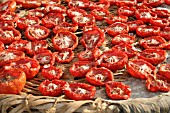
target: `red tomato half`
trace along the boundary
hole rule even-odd
[[[42,4],[37,0],[21,0],[23,1],[19,0],[21,2],[17,3],[23,6],[22,7],[27,9],[36,8],[40,6]]]
[[[115,22],[119,22],[126,23],[128,19],[128,17],[126,16],[114,16],[112,15],[106,18],[105,19],[106,23],[109,24],[114,24]]]
[[[3,21],[7,21],[12,22],[10,21],[15,22],[18,20],[18,14],[17,14],[13,12],[7,12],[1,15],[0,16],[0,20]]]
[[[89,3],[89,7],[91,10],[99,8],[108,9],[110,6],[110,2],[108,1],[102,1],[98,2],[91,2]]]
[[[131,17],[129,16],[134,16],[135,12],[136,9],[132,7],[124,6],[123,6],[119,8],[118,11],[118,15],[121,16],[126,16]]]
[[[151,25],[156,26],[163,28],[169,26],[169,20],[165,19],[155,18],[157,19],[151,19],[150,22]]]
[[[160,36],[166,39],[166,40],[170,40],[170,27],[166,27],[161,31],[160,32]]]
[[[170,5],[170,0],[164,0],[165,2],[165,4]]]
[[[159,69],[158,73],[162,76],[166,77],[169,82],[170,80],[170,64],[162,64],[159,68]]]
[[[118,34],[120,35],[116,35],[113,39],[112,37],[112,44],[118,45],[118,44],[122,43],[131,44],[135,42],[135,37],[133,36],[131,36],[127,34]]]
[[[128,7],[135,6],[137,4],[137,0],[114,0],[116,1],[116,5],[119,6],[130,6]]]
[[[34,17],[43,18],[45,15],[47,13],[43,10],[37,9],[33,9],[28,11],[28,16],[30,17]]]
[[[89,7],[89,1],[87,0],[71,0],[68,4],[69,8],[71,8],[75,7],[85,9]]]
[[[71,18],[75,17],[76,16],[80,16],[87,15],[86,11],[82,9],[80,9],[76,7],[68,9],[67,10],[66,12],[68,17]]]
[[[136,21],[130,21],[126,23],[129,27],[129,31],[131,32],[136,31],[137,27],[138,27],[144,24],[143,21],[139,20],[134,20]]]
[[[154,13],[160,18],[168,18],[170,15],[170,11],[169,13],[168,9],[163,8],[165,9],[159,8],[153,8],[151,9],[153,13]]]
[[[69,85],[66,85],[64,88],[64,94],[65,94],[67,98],[75,100],[79,101],[77,100],[86,100],[93,99],[96,92],[96,88],[93,86],[83,83],[75,83],[71,82],[73,83],[69,83]]]
[[[9,0],[11,1],[6,1],[5,3],[1,3],[0,6],[0,13],[9,12],[14,12],[16,8],[16,2],[13,0]]]
[[[17,41],[16,41],[10,44],[8,48],[8,49],[17,50],[25,52],[27,47],[27,44],[30,43],[26,40],[19,40]]]
[[[5,48],[4,44],[0,41],[0,51],[4,50]]]
[[[108,17],[109,17],[110,13],[107,9],[103,9],[99,8],[98,9],[94,9],[89,13],[94,16],[96,20],[102,20]]]
[[[157,7],[163,4],[164,2],[164,0],[152,0],[154,1],[148,0],[143,0],[143,4],[148,5],[146,6]]]
[[[50,4],[55,4],[59,5],[61,2],[61,0],[41,0],[41,5],[46,6]]]
[[[51,4],[46,6],[46,10],[50,13],[65,13],[66,11],[66,7],[61,5],[55,4]]]
[[[14,27],[14,25],[13,21],[1,21],[0,23],[0,27],[9,26]]]

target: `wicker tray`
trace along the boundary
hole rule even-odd
[[[68,100],[64,95],[57,97],[41,96],[40,92],[38,91],[38,87],[40,83],[45,79],[39,74],[33,79],[27,82],[22,92],[18,95],[12,95],[0,94],[0,112],[3,113],[31,113],[69,113],[74,112],[79,113],[77,112],[92,113],[170,113],[170,93],[162,93],[160,92],[156,93],[148,92],[145,88],[145,81],[140,80],[132,77],[127,73],[125,69],[123,69],[118,71],[114,72],[114,77],[115,81],[123,82],[128,85],[132,88],[132,94],[130,100],[125,100],[115,101],[111,100],[106,96],[104,87],[97,87],[97,92],[95,96],[94,100],[90,100],[80,101]],[[74,50],[75,56],[74,60],[68,64],[60,64],[56,63],[56,66],[62,68],[64,72],[63,80],[69,81],[86,82],[85,78],[80,79],[76,79],[71,75],[70,75],[68,70],[72,63],[78,60],[77,58],[77,54],[85,49],[80,43],[79,46]],[[106,35],[106,39],[104,43],[100,48],[100,50],[105,51],[112,46],[110,42],[111,38],[109,35]],[[104,21],[95,23],[101,28],[107,27],[107,25]],[[113,5],[110,9],[110,12],[116,15],[116,11],[117,7]],[[80,28],[75,34],[81,38],[82,32]],[[51,43],[51,39],[52,35],[47,40],[52,51],[53,49]],[[129,21],[135,19],[130,16]],[[134,46],[138,47],[138,43],[135,43]],[[169,62],[169,58],[164,62]],[[1,3],[5,0],[0,0]],[[67,21],[71,21],[68,18]],[[65,6],[64,2],[62,2]]]

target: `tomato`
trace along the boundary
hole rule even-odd
[[[74,62],[70,68],[69,70],[71,74],[75,77],[84,77],[89,70],[96,65],[92,62],[90,61],[76,61],[78,62]]]
[[[66,85],[66,82],[61,80],[54,80],[50,81],[48,80],[44,80],[39,86],[39,91],[43,94],[41,95],[48,96],[60,96],[62,94],[64,86]]]
[[[94,67],[88,71],[86,75],[86,80],[91,84],[97,86],[104,86],[106,82],[111,81],[115,80],[114,79],[113,74],[109,69],[103,67],[97,68],[98,67]]]
[[[164,2],[164,0],[152,0],[154,1],[150,0],[143,0],[143,4],[148,5],[146,6],[157,7],[163,4]]]
[[[106,31],[109,35],[114,36],[121,34],[127,34],[129,32],[129,28],[127,24],[121,23],[114,23],[109,26],[108,27],[107,29],[106,27]]]
[[[18,69],[17,69],[11,68],[13,69],[4,69],[0,71],[0,94],[19,94],[22,90],[23,89],[26,82],[26,77],[24,72]]]
[[[12,12],[7,12],[1,15],[0,16],[0,20],[3,21],[7,21],[12,22],[10,21],[15,22],[18,20],[18,15],[16,13]]]
[[[0,51],[4,50],[5,48],[4,44],[0,41]]]
[[[170,0],[164,0],[165,2],[165,4],[170,5]]]
[[[137,27],[143,25],[144,24],[143,21],[139,20],[134,20],[136,21],[130,21],[126,23],[128,25],[130,33],[131,32],[136,31]]]
[[[62,77],[63,73],[62,69],[56,67],[51,65],[47,65],[49,66],[44,66],[41,71],[41,75],[47,79],[52,80],[56,79],[60,79]]]
[[[111,6],[112,5],[115,5],[116,1],[117,0],[98,0],[101,2],[109,2]]]
[[[10,27],[7,26],[5,27],[1,27],[0,30],[0,41],[4,43],[5,44],[11,44],[13,42],[21,39],[21,33],[13,27],[9,26]]]
[[[79,17],[80,16],[87,15],[86,11],[82,9],[76,8],[78,7],[72,7],[74,8],[67,9],[67,12],[66,10],[67,16],[70,18],[74,18],[72,17],[78,16]]]
[[[73,24],[76,24],[80,27],[84,27],[86,25],[94,25],[95,23],[95,17],[90,14],[86,14],[88,15],[78,16],[74,16],[72,19]]]
[[[108,9],[103,9],[99,8],[97,9],[98,8],[94,9],[89,13],[94,16],[96,20],[102,20],[109,16],[110,15],[110,11],[109,13]]]
[[[115,16],[111,15],[110,17],[105,18],[106,23],[109,24],[114,24],[115,22],[119,22],[126,23],[128,19],[128,17],[126,16]]]
[[[96,62],[96,64],[102,67],[105,67],[111,70],[118,70],[124,68],[124,67],[128,60],[128,58],[126,54],[122,52],[115,49],[113,49],[108,51],[107,51],[102,54],[98,59]]]
[[[12,0],[8,1],[5,1],[7,2],[0,4],[0,13],[10,12],[14,12],[16,8],[16,2]]]
[[[149,9],[149,10],[153,8],[150,6],[146,6],[145,4],[141,3],[137,4],[136,5],[136,9]],[[140,1],[143,2],[143,0]]]
[[[52,38],[52,42],[55,49],[60,51],[61,50],[65,48],[70,48],[68,49],[74,50],[78,45],[78,37],[74,34],[68,31],[60,31],[62,32],[59,32]]]
[[[23,58],[20,58],[19,60],[12,62],[9,64],[3,67],[6,69],[9,69],[16,68],[21,70],[25,73],[27,81],[28,80],[29,80],[35,77],[39,71],[40,70],[40,66],[37,60],[36,60],[32,58],[27,57]]]
[[[72,61],[74,57],[74,53],[71,49],[65,48],[66,49],[62,49],[60,52],[56,52],[54,53],[55,57],[55,60],[60,63],[68,63]]]
[[[52,31],[56,34],[58,32],[63,31],[67,31],[74,32],[78,29],[78,25],[66,22],[63,22],[58,25],[54,27]]]
[[[54,4],[59,5],[61,2],[61,0],[41,0],[41,5],[46,6],[50,4]]]
[[[169,20],[165,19],[155,18],[157,19],[151,19],[150,22],[151,25],[156,26],[163,28],[169,26]]]
[[[25,52],[26,51],[26,47],[28,43],[28,41],[26,40],[20,40],[16,41],[12,43],[8,46],[8,49],[17,50]]]
[[[126,16],[131,17],[129,16],[134,16],[135,12],[136,9],[132,7],[124,6],[123,6],[119,8],[118,11],[118,15],[121,16]]]
[[[33,9],[38,7],[42,4],[37,0],[23,0],[18,3],[18,4],[22,5],[23,8],[29,9],[33,8]]]
[[[162,62],[166,59],[166,51],[165,50],[155,49],[145,49],[147,50],[143,50],[140,54],[139,52],[138,57],[140,59],[142,59],[154,65],[156,65]]]
[[[150,26],[143,25],[139,26],[136,30],[136,34],[141,37],[146,37],[155,36],[159,35],[160,31],[160,27],[154,26]]]
[[[89,1],[87,0],[73,0],[68,3],[69,8],[71,8],[75,7],[85,9],[89,7]]]
[[[82,37],[80,41],[83,45],[85,47],[88,49],[97,48],[95,47],[100,47],[103,43],[105,39],[104,32],[102,32],[102,31],[98,29],[93,29],[95,30],[91,30],[84,32]]]
[[[47,13],[43,10],[37,9],[33,9],[28,11],[28,16],[30,17],[34,17],[43,18],[45,15]]]
[[[67,84],[64,88],[64,93],[67,98],[78,101],[79,100],[86,100],[93,99],[96,92],[96,88],[93,86],[83,83],[76,83],[72,82],[71,84],[70,82],[68,86]]]
[[[138,3],[137,2],[136,0],[114,0],[116,1],[116,5],[119,6],[130,6],[128,7],[134,6]]]
[[[167,64],[161,64],[159,68],[158,73],[162,76],[166,77],[167,80],[170,81],[170,64],[166,63]]]
[[[114,100],[125,100],[129,99],[131,94],[131,90],[129,86],[126,85],[121,82],[117,82],[110,81],[109,83],[108,81],[105,85],[106,89],[106,93],[108,96],[110,98]]]
[[[166,40],[170,40],[170,27],[165,27],[165,29],[164,27],[162,31],[160,31],[160,36],[166,39]]]
[[[79,53],[78,55],[78,59],[81,61],[92,61],[99,57],[101,53],[99,49],[96,47],[92,49],[86,49],[86,50]]]
[[[145,23],[149,23],[151,21],[149,20],[157,17],[157,15],[156,14],[150,11],[150,9],[145,9],[141,8],[143,9],[139,9],[135,11],[135,13],[136,19],[141,20]]]
[[[127,70],[130,74],[132,76],[136,78],[142,79],[146,79],[149,74],[154,74],[156,71],[156,67],[155,67],[151,64],[148,62],[141,59],[132,59],[134,60],[129,60],[129,61],[126,66]]]
[[[165,47],[166,41],[165,39],[159,36],[150,36],[152,37],[145,38],[140,40],[139,43],[139,44],[145,48],[146,49],[152,48],[156,48],[161,49]]]
[[[9,26],[14,27],[14,22],[12,21],[0,21],[0,27]]]
[[[20,18],[18,19],[17,23],[17,27],[20,29],[25,30],[28,26],[40,24],[40,21],[38,17],[30,17],[26,16],[28,17]]]
[[[101,30],[98,26],[94,25],[90,25],[88,26],[84,26],[83,29],[83,33],[90,30],[95,30],[96,29]]]
[[[127,34],[118,34],[120,35],[116,35],[116,36],[112,38],[112,44],[118,45],[118,44],[122,43],[131,44],[135,42],[135,37],[133,36],[131,36]]]
[[[169,92],[170,90],[170,85],[167,81],[166,78],[163,77],[159,75],[153,76],[154,75],[150,75],[147,77],[146,84],[146,88],[150,91],[155,92],[160,91],[165,92]]]
[[[65,18],[62,14],[58,13],[49,13],[43,18],[42,19],[42,25],[48,28],[52,28],[61,23],[65,21]]]
[[[89,9],[93,10],[94,9],[100,8],[107,9],[110,7],[110,2],[108,1],[100,1],[98,2],[90,2],[89,5]]]
[[[65,13],[67,9],[66,7],[61,5],[55,4],[51,4],[46,6],[46,10],[50,13]]]
[[[30,55],[34,55],[37,51],[46,50],[47,50],[48,46],[48,44],[46,40],[43,40],[39,41],[29,42],[26,46],[26,53]]]
[[[159,18],[168,18],[170,15],[170,11],[169,13],[168,9],[158,8],[152,8],[152,12],[156,14]]]
[[[33,58],[37,60],[41,66],[47,65],[51,64],[49,65],[54,65],[55,63],[55,57],[53,53],[49,50],[40,50],[42,51],[38,51],[34,54]]]
[[[50,33],[50,30],[43,26],[37,25],[33,25],[35,26],[31,26],[27,27],[26,31],[25,29],[25,34],[26,38],[32,41],[39,40],[41,40],[47,38]]]

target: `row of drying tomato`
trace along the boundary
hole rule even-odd
[[[24,86],[24,75],[28,79],[33,78],[39,71],[41,65],[41,74],[46,78],[53,81],[51,82],[47,80],[42,83],[39,88],[41,93],[45,95],[56,96],[60,95],[64,89],[65,94],[68,98],[77,100],[84,99],[90,99],[94,97],[95,91],[95,87],[93,86],[81,83],[69,83],[59,80],[52,80],[55,79],[59,79],[63,73],[61,69],[53,66],[56,61],[60,63],[69,63],[74,57],[73,50],[78,46],[78,37],[69,31],[75,32],[80,27],[84,27],[83,31],[83,35],[80,41],[86,49],[78,55],[79,61],[74,63],[70,69],[71,74],[76,77],[85,77],[88,82],[93,85],[100,86],[106,85],[106,92],[111,99],[125,99],[129,98],[131,92],[128,86],[115,82],[107,82],[109,81],[113,81],[113,76],[111,70],[118,70],[124,68],[125,64],[129,73],[136,78],[147,79],[147,88],[152,91],[169,91],[169,87],[166,78],[169,79],[168,64],[165,64],[160,67],[159,73],[163,76],[155,76],[156,69],[152,64],[156,65],[162,62],[166,59],[166,51],[160,49],[167,48],[169,44],[163,37],[169,37],[168,33],[169,29],[169,23],[168,19],[159,19],[169,17],[169,12],[166,10],[152,9],[147,7],[145,2],[137,11],[134,11],[132,7],[126,7],[124,2],[120,3],[116,3],[118,6],[123,3],[123,6],[118,9],[119,16],[113,16],[109,14],[109,11],[101,7],[109,8],[109,2],[105,1],[97,2],[97,3],[85,1],[77,1],[70,1],[67,5],[71,8],[66,10],[65,6],[55,5],[45,5],[45,8],[39,8],[30,10],[27,17],[22,18],[18,18],[17,14],[13,12],[15,9],[11,8],[11,4],[15,5],[15,1],[12,1],[1,4],[1,26],[9,26],[7,27],[2,27],[0,32],[2,33],[1,38],[2,44],[1,61],[0,66],[4,68],[1,69],[2,84],[3,88],[1,93],[17,93],[21,91]],[[95,20],[100,20],[104,19],[110,26],[104,30],[113,37],[112,44],[116,45],[110,50],[101,54],[99,48],[103,43],[105,39],[104,32],[96,26],[92,26],[95,24]],[[134,50],[130,44],[135,43],[135,37],[128,35],[129,31],[136,31],[137,35],[148,38],[141,39],[139,44],[147,49],[139,53]],[[49,36],[50,32],[48,28],[53,28],[53,32],[56,34],[52,39],[52,43],[54,47],[58,52],[53,53],[49,50],[47,50],[48,46],[47,42],[43,40]],[[18,29],[25,30],[25,37],[33,42],[25,40],[21,40],[21,35],[13,26],[15,21]],[[17,2],[16,2],[26,8],[36,8],[36,5],[29,5],[29,1]],[[82,6],[90,6],[95,8],[91,11],[91,15],[87,14],[86,11],[79,8],[88,8]],[[73,24],[65,22],[65,17],[60,13],[63,13],[66,12],[67,16],[72,19]],[[128,17],[133,15],[136,14],[137,21],[127,22]],[[128,63],[128,59],[137,55],[141,60],[130,60]],[[17,75],[23,75],[17,81],[17,86],[14,81]],[[4,50],[3,44],[10,44],[8,50]],[[9,80],[12,84],[8,86],[2,83]],[[153,25],[158,25],[158,27],[154,26],[147,26],[143,23],[147,23],[149,22]],[[32,56],[34,57],[32,58],[25,57],[24,52]],[[16,69],[11,70],[11,66],[13,68],[21,68],[25,73]],[[154,20],[158,19],[158,23],[154,24]],[[9,88],[13,88],[13,90],[4,90]],[[103,68],[97,68],[94,66],[99,66]],[[133,13],[126,13],[127,10]],[[40,25],[40,18],[43,26]],[[163,29],[160,34],[160,27]],[[114,23],[116,22],[125,22],[123,23]],[[9,8],[4,4],[8,4]],[[160,35],[161,36],[151,36],[154,35]],[[161,17],[156,19],[156,16]],[[84,26],[86,25],[93,25],[91,26]],[[13,50],[15,49],[20,50],[20,51]],[[83,3],[85,5],[79,5]],[[11,77],[10,75],[16,75]],[[19,85],[20,82],[23,85]],[[28,5],[23,5],[24,3]],[[138,25],[142,26],[137,27]],[[13,87],[15,83],[15,87]]]

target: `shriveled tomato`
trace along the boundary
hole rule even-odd
[[[164,0],[152,0],[154,1],[150,0],[143,0],[143,4],[148,5],[146,6],[157,7],[163,4],[164,2]]]
[[[49,13],[43,18],[42,19],[42,25],[48,28],[52,28],[61,23],[65,21],[65,18],[62,14],[58,13]]]
[[[147,79],[147,76],[150,74],[154,74],[156,71],[156,67],[155,67],[151,64],[148,62],[141,59],[132,59],[134,60],[129,60],[129,61],[126,66],[127,70],[130,74],[132,76],[136,78],[143,79]]]
[[[140,54],[139,52],[138,57],[140,59],[142,59],[154,65],[156,65],[162,62],[166,59],[166,51],[165,50],[155,49],[145,49],[147,50],[143,50]]]
[[[115,5],[116,4],[116,0],[98,0],[101,2],[109,2],[111,6],[112,5]]]
[[[13,12],[7,12],[1,15],[0,16],[0,20],[3,21],[7,21],[12,22],[10,21],[15,22],[18,20],[18,14],[17,14]]]
[[[112,44],[118,45],[118,44],[122,43],[131,44],[135,42],[135,37],[133,36],[131,36],[127,34],[118,34],[120,35],[116,35],[116,36],[112,38]]]
[[[169,20],[165,19],[155,18],[157,19],[151,19],[150,22],[151,25],[156,26],[163,28],[169,26]]]
[[[60,96],[62,94],[64,86],[67,84],[65,81],[60,80],[56,80],[48,81],[50,80],[45,80],[40,84],[39,88],[39,92],[40,91],[42,95],[47,96]]]
[[[160,36],[167,40],[170,40],[170,27],[166,27],[161,31],[160,32]]]
[[[102,20],[108,17],[109,17],[110,13],[108,10],[109,9],[105,9],[99,8],[97,9],[98,8],[94,9],[89,13],[94,16],[96,20]]]
[[[27,9],[36,8],[40,6],[41,4],[41,2],[37,0],[21,0],[23,1],[19,0],[21,1],[17,3],[23,6],[22,7]]]
[[[56,79],[60,79],[62,77],[63,73],[62,69],[56,67],[51,65],[47,65],[49,66],[44,66],[41,71],[41,75],[47,79],[52,80]]]
[[[47,13],[43,10],[37,9],[33,9],[28,11],[28,16],[30,17],[34,17],[43,18],[45,15]]]
[[[102,54],[96,62],[97,64],[98,65],[102,67],[105,67],[111,70],[118,70],[124,68],[125,64],[127,63],[128,59],[127,55],[121,51],[115,50],[117,49],[114,49],[107,51]]]
[[[74,34],[68,31],[60,31],[62,32],[58,32],[52,39],[52,42],[55,49],[60,51],[61,50],[65,48],[69,48],[69,49],[73,50],[77,47],[78,43],[78,37]]]
[[[5,69],[9,69],[16,68],[21,70],[25,73],[27,81],[28,80],[29,80],[35,77],[39,71],[40,70],[40,66],[37,60],[33,59],[33,58],[26,57],[24,58],[20,58],[19,60],[12,62],[4,67]]]
[[[50,33],[50,30],[43,26],[37,25],[32,26],[27,27],[26,31],[25,29],[25,34],[26,38],[27,38],[32,41],[39,40],[41,40],[47,38]]]
[[[110,2],[108,1],[100,1],[98,2],[90,2],[89,5],[89,9],[93,10],[94,9],[100,8],[107,9],[110,7]]]
[[[71,18],[75,17],[76,16],[80,16],[87,15],[86,11],[82,9],[76,8],[78,7],[72,7],[74,8],[67,9],[67,11],[66,12],[68,17]]]
[[[84,32],[82,37],[80,41],[83,45],[85,47],[88,49],[97,48],[95,47],[100,47],[104,41],[105,37],[104,32],[103,32],[99,29],[93,29],[95,30],[91,30]]]
[[[88,15],[78,16],[74,16],[72,19],[73,24],[76,24],[80,27],[84,27],[86,25],[94,25],[95,23],[95,17],[90,14],[86,14]]]
[[[86,75],[86,80],[91,84],[97,86],[104,86],[106,82],[111,81],[115,80],[114,79],[113,73],[108,69],[103,67],[97,68],[98,67],[94,67],[88,71]]]
[[[40,21],[38,17],[30,17],[26,16],[28,17],[19,18],[17,22],[17,27],[20,29],[25,30],[28,26],[40,24]]]
[[[127,24],[123,23],[114,23],[112,24],[106,28],[106,30],[109,35],[114,36],[121,34],[127,34],[129,32],[129,28]]]
[[[159,36],[150,36],[152,37],[145,38],[140,40],[139,43],[139,44],[145,48],[146,49],[152,48],[156,48],[160,49],[164,48],[166,44],[166,40],[163,38]]]
[[[74,62],[70,68],[69,70],[71,74],[75,77],[84,77],[87,72],[93,67],[95,66],[94,62],[88,61],[76,61],[78,62]]]
[[[51,4],[55,4],[59,5],[61,2],[61,0],[41,0],[41,5],[46,6]]]
[[[55,57],[53,53],[49,50],[40,50],[42,51],[38,51],[34,54],[33,58],[37,60],[41,66],[47,65],[51,64],[49,65],[54,65],[55,61]]]
[[[51,4],[46,6],[46,10],[50,13],[65,13],[67,9],[66,8],[66,7],[61,5],[55,4]]]
[[[17,50],[25,52],[27,47],[26,47],[28,43],[28,41],[26,40],[21,40],[23,39],[16,41],[12,43],[8,46],[8,49]]]
[[[85,9],[89,7],[89,1],[87,0],[71,0],[68,4],[69,8],[75,7]]]
[[[123,6],[119,8],[118,11],[118,15],[121,16],[126,16],[131,17],[129,16],[134,16],[135,12],[136,9],[132,7],[124,6]]]
[[[162,8],[152,8],[151,11],[156,14],[159,18],[168,18],[170,15],[170,11],[169,13],[168,9]]]
[[[0,40],[0,51],[4,50],[5,49],[4,45]]]
[[[158,72],[160,75],[166,77],[167,80],[170,81],[170,64],[167,63],[165,64],[160,65]]]
[[[0,6],[0,13],[10,12],[14,12],[16,8],[16,2],[13,0],[9,0],[11,1],[6,1],[5,3],[1,3]]]
[[[160,31],[160,27],[154,26],[150,26],[143,25],[139,26],[136,30],[136,34],[139,36],[144,37],[155,36],[159,35]]]
[[[119,6],[130,6],[128,7],[135,6],[137,4],[137,0],[114,0],[116,1],[116,5]]]
[[[72,59],[73,61],[74,56],[74,52],[70,49],[69,48],[65,48],[65,49],[60,50],[62,51],[56,52],[54,53],[55,57],[55,60],[60,63],[67,63],[71,62]]]
[[[21,39],[21,33],[13,27],[9,26],[10,27],[7,26],[5,27],[1,27],[0,30],[0,41],[4,43],[5,44],[11,44],[13,42]]]
[[[0,23],[0,27],[9,26],[15,27],[14,26],[14,22],[12,21],[1,21]]]
[[[106,89],[106,93],[108,96],[110,98],[114,100],[125,100],[129,99],[131,94],[131,90],[129,86],[126,85],[121,82],[117,82],[110,81],[109,83],[108,81],[105,85]]]
[[[67,98],[75,100],[86,100],[93,99],[96,92],[96,88],[94,86],[83,83],[78,83],[72,82],[70,83],[64,87],[64,93]]]
[[[128,17],[126,16],[118,16],[110,15],[109,17],[105,18],[106,23],[109,24],[114,24],[115,22],[119,22],[126,23],[128,19]]]
[[[130,33],[131,32],[136,31],[137,27],[138,27],[144,24],[143,21],[139,20],[134,20],[136,21],[130,21],[126,23],[128,25]]]
[[[17,69],[11,68],[13,69],[4,69],[0,71],[0,94],[19,94],[22,90],[23,89],[26,82],[26,77],[24,72],[18,69]]]

